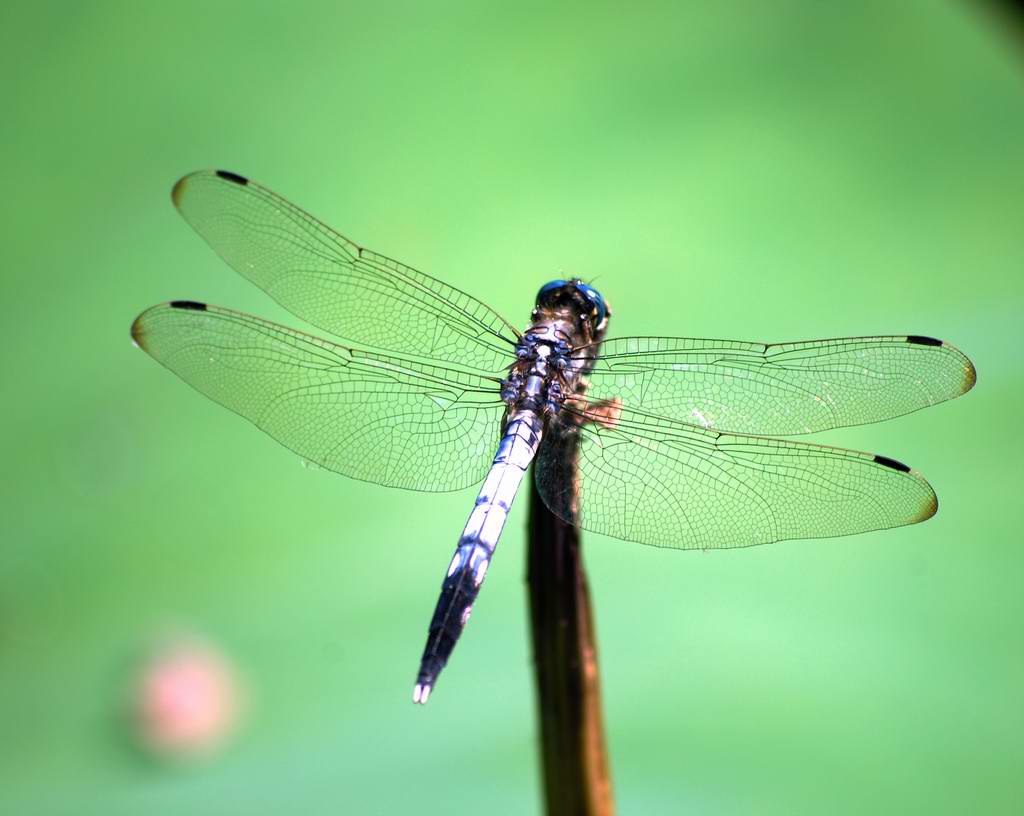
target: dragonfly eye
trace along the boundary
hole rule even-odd
[[[537,306],[551,306],[555,304],[562,292],[568,285],[568,281],[559,279],[550,282],[541,287],[537,294],[536,301]]]
[[[605,322],[609,314],[609,312],[606,301],[600,293],[590,286],[581,282],[577,282],[576,287],[593,307],[591,317],[595,328],[601,327]]]
[[[590,320],[594,328],[602,326],[610,313],[606,302],[599,292],[577,278],[572,280],[557,280],[547,283],[539,290],[536,301],[537,310],[571,308],[581,313],[584,318]]]

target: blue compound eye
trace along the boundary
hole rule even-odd
[[[586,312],[586,318],[592,322],[595,328],[602,325],[607,319],[609,312],[604,298],[594,289],[578,279],[567,280],[559,279],[547,283],[538,291],[536,302],[537,308],[548,309],[562,309],[569,308]]]
[[[607,306],[602,295],[587,284],[576,283],[578,290],[582,292],[593,305],[596,311],[595,320],[595,325],[599,325],[603,323],[607,316]]]
[[[537,295],[536,302],[540,303],[545,300],[546,296],[566,286],[567,281],[563,280],[554,280],[542,286]]]

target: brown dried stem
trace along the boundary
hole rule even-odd
[[[583,560],[579,529],[562,521],[547,509],[531,479],[527,575],[545,797],[546,816],[611,816],[614,812],[603,725],[595,633]]]

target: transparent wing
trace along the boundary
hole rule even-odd
[[[626,409],[613,428],[591,422],[579,430],[578,466],[552,459],[557,446],[543,444],[535,476],[541,496],[552,511],[571,524],[575,520],[583,529],[645,544],[678,548],[735,548],[789,539],[840,536],[919,522],[936,513],[937,500],[929,484],[915,471],[886,457],[793,441],[720,433]],[[607,417],[591,417],[604,423]]]
[[[619,398],[635,409],[712,429],[769,435],[794,435],[892,418],[963,394],[973,386],[976,372],[970,361],[956,348],[932,338],[916,336],[893,336],[835,339],[770,345],[686,338],[622,338],[603,342],[590,381],[589,396],[596,400]]]
[[[300,318],[349,341],[394,352],[460,363],[487,372],[498,372],[510,364],[518,332],[490,308],[466,294],[416,270],[353,243],[286,200],[258,184],[231,173],[211,170],[186,175],[175,186],[171,197],[185,219],[227,263]]]
[[[240,414],[299,455],[320,466],[354,478],[390,486],[426,491],[453,491],[483,480],[497,445],[504,406],[498,398],[497,383],[485,377],[425,363],[348,348],[241,313],[185,300],[156,306],[139,315],[132,327],[133,340],[144,350],[206,396]]]

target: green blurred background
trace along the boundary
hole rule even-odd
[[[1016,813],[1024,797],[1024,687],[1020,341],[1024,286],[1024,52],[1016,30],[973,4],[953,2],[827,4],[804,2],[594,6],[441,7],[416,4],[8,3],[0,13],[4,150],[3,541],[0,551],[0,813],[16,814],[538,813],[540,802],[524,587],[523,506],[517,506],[468,631],[427,708],[413,708],[409,693],[437,589],[474,493],[430,496],[389,490],[306,469],[282,447],[187,387],[130,345],[128,325],[141,309],[168,298],[197,298],[298,324],[213,255],[174,212],[168,195],[175,178],[198,167],[222,166],[258,179],[354,238],[471,292],[522,324],[538,285],[564,271],[594,278],[615,308],[613,334],[676,334],[774,341],[855,334],[920,333],[951,340],[976,361],[980,383],[966,398],[888,423],[822,435],[824,441],[893,455],[926,473],[942,500],[938,517],[917,527],[836,540],[789,542],[742,551],[683,554],[588,536],[614,783],[621,814]],[[247,691],[246,715],[223,750],[199,761],[150,760],[133,747],[123,710],[141,655],[167,630],[193,633],[224,653]]]

